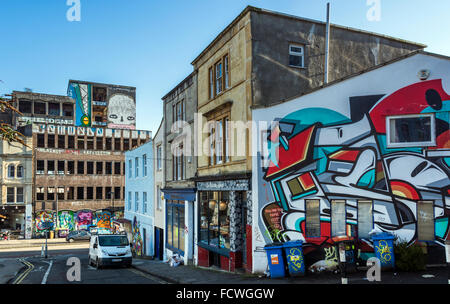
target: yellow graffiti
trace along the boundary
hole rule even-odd
[[[389,246],[388,245],[386,241],[382,240],[381,242],[380,240],[378,246],[375,246],[378,254],[379,254],[381,264],[385,264],[390,261],[391,261],[392,258],[391,253],[391,247]]]
[[[298,271],[302,269],[303,265],[303,259],[302,252],[297,248],[291,248],[287,256],[287,259],[290,260],[290,264],[289,262],[290,267],[296,271]]]
[[[335,266],[338,261],[338,260],[335,247],[330,247],[328,248],[324,248],[325,254],[325,262],[328,267]]]

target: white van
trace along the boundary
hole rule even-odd
[[[126,235],[124,234],[101,234],[97,235],[95,234],[90,237],[89,256],[89,265],[94,266],[98,269],[103,266],[110,265],[125,265],[126,267],[130,267],[132,263],[132,256],[130,244]]]

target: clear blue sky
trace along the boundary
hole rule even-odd
[[[428,51],[450,56],[450,0],[381,0],[381,20],[371,22],[365,17],[369,8],[365,0],[255,0],[251,1],[231,0],[227,1],[209,0],[172,0],[168,1],[146,0],[81,0],[81,22],[67,22],[66,13],[70,7],[66,5],[66,0],[0,0],[0,80],[0,95],[30,87],[35,92],[66,95],[68,79],[75,79],[134,86],[137,88],[137,128],[156,132],[162,116],[162,103],[161,98],[192,71],[191,61],[248,5],[318,20],[324,20],[326,3],[330,1],[332,8],[331,22],[337,24],[366,30],[426,44]]]

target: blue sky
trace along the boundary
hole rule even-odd
[[[370,7],[365,0],[257,0],[249,1],[233,0],[225,1],[211,0],[167,1],[145,0],[81,0],[81,22],[70,22],[65,18],[69,7],[64,0],[0,0],[0,38],[3,42],[0,51],[0,94],[7,94],[14,90],[30,88],[35,92],[66,95],[68,79],[75,79],[134,86],[137,88],[137,128],[156,132],[162,116],[162,97],[189,74],[192,70],[191,61],[248,5],[318,20],[325,20],[326,3],[330,1],[332,9],[331,22],[337,24],[375,32],[429,45],[426,50],[450,56],[450,1],[446,0],[381,0],[381,21],[369,21],[366,16]]]

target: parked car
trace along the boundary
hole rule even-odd
[[[89,253],[89,265],[93,265],[98,269],[103,266],[110,265],[123,265],[127,267],[131,267],[132,263],[132,258],[131,247],[126,234],[103,234],[98,235],[92,235],[90,242]]]
[[[66,237],[66,241],[71,242],[77,241],[80,240],[89,240],[91,236],[91,235],[88,231],[82,230],[78,231],[71,231]]]

